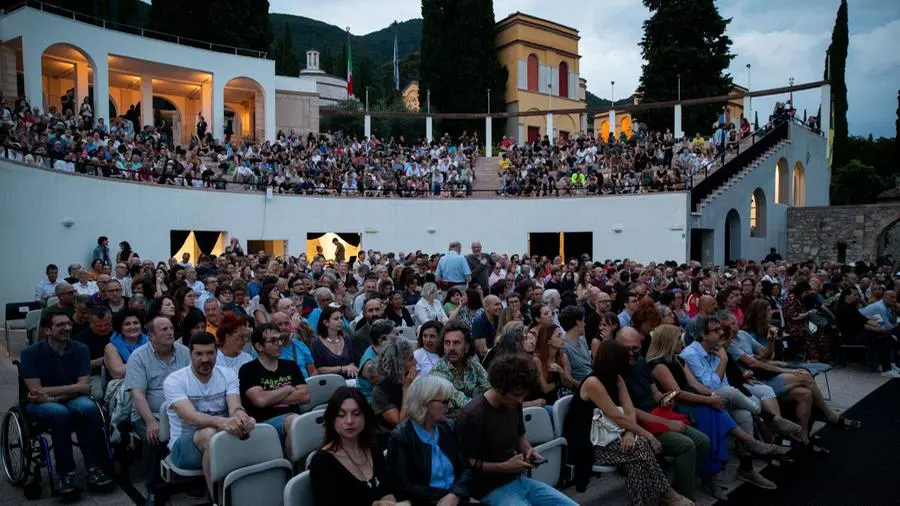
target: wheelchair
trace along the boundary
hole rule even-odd
[[[27,402],[27,386],[19,373],[18,378],[18,405],[11,407],[4,416],[0,425],[0,461],[6,478],[15,486],[23,488],[25,498],[29,500],[39,499],[42,494],[42,474],[45,467],[52,497],[58,495],[54,478],[55,471],[52,456],[52,446],[47,424],[37,420],[30,419],[24,408]],[[112,460],[112,451],[109,439],[108,417],[98,402],[92,398],[100,411],[103,422],[102,429],[105,445],[109,459]],[[16,359],[14,364],[19,371],[21,363]],[[78,447],[77,440],[73,440],[73,446]]]

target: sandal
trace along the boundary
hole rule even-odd
[[[851,419],[839,416],[837,420],[829,423],[832,425],[849,431],[859,430],[862,426],[862,422],[858,420]]]

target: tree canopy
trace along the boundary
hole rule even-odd
[[[713,0],[643,0],[644,5],[651,11],[651,17],[643,23],[644,34],[640,44],[644,61],[639,88],[642,102],[678,100],[678,83],[680,75],[682,98],[694,98],[728,94],[732,86],[732,79],[727,70],[733,57],[730,51],[732,40],[724,33],[731,20],[720,16]],[[709,105],[685,107],[683,111],[683,128],[685,132],[709,132],[722,109],[721,103]],[[641,119],[649,124],[650,128],[664,130],[673,126],[675,113],[670,109],[660,109],[641,113]]]
[[[150,19],[151,28],[158,31],[198,40],[224,45],[261,51],[269,51],[272,41],[272,33],[269,21],[269,0],[228,0],[227,3],[213,0],[153,0]]]
[[[841,167],[847,164],[850,159],[847,148],[849,136],[847,117],[848,106],[846,80],[846,66],[849,44],[848,9],[846,0],[842,0],[838,10],[830,44],[826,54],[826,65],[824,73],[825,79],[830,81],[832,98],[833,127],[834,133],[832,148],[832,166]]]

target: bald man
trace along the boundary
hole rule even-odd
[[[655,384],[650,368],[641,353],[642,334],[632,327],[623,327],[617,335],[616,340],[628,349],[631,366],[631,375],[625,379],[638,421],[643,423],[652,422],[664,425],[669,430],[655,435],[662,445],[663,455],[674,458],[673,466],[674,474],[673,488],[679,493],[690,499],[695,498],[697,475],[697,471],[701,469],[710,452],[710,440],[704,433],[681,422],[666,419],[650,414],[657,404],[657,399],[662,396]]]
[[[494,339],[497,334],[500,313],[502,312],[502,302],[500,298],[495,295],[489,295],[484,298],[483,305],[484,311],[479,314],[473,321],[471,330],[476,350],[479,356],[483,358],[494,344]]]
[[[601,315],[611,311],[612,304],[612,300],[610,296],[599,288],[592,286],[588,289],[587,300],[585,304],[585,338],[589,347],[593,340],[599,337],[599,324]]]
[[[685,328],[684,343],[686,347],[694,341],[702,338],[701,322],[706,318],[716,313],[717,309],[717,303],[714,297],[707,295],[702,295],[698,301],[698,314],[689,320]]]

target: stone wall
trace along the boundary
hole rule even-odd
[[[787,222],[787,251],[785,256],[787,260],[792,262],[812,259],[818,262],[837,262],[839,258],[839,251],[845,247],[846,251],[845,262],[853,262],[859,260],[873,261],[881,252],[892,253],[895,259],[900,257],[900,241],[897,236],[900,226],[893,226],[900,218],[900,203],[890,203],[850,206],[792,207],[788,209]]]

